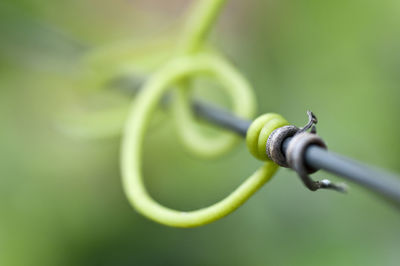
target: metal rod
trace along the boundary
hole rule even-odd
[[[399,177],[392,173],[373,167],[367,165],[341,155],[320,148],[315,146],[310,146],[305,155],[306,163],[317,169],[321,169],[339,176],[358,184],[382,196],[400,207],[400,181]]]
[[[321,169],[358,184],[393,203],[400,208],[400,177],[384,170],[375,168],[346,157],[323,149],[314,145],[308,148],[305,153],[305,161],[308,166],[317,169]],[[217,126],[234,132],[243,137],[246,137],[247,131],[252,122],[238,117],[226,110],[207,102],[198,100],[192,100],[192,107],[197,117]],[[131,81],[127,81],[126,88],[122,92],[131,95],[137,93],[140,86],[133,87]],[[171,103],[169,95],[166,95],[162,100],[162,106],[166,107]],[[283,143],[282,150],[285,154],[291,138],[287,138]],[[122,88],[126,86],[117,86]]]
[[[237,117],[233,115],[229,112],[221,108],[209,103],[202,101],[197,100],[192,102],[192,106],[196,115],[201,118],[220,127],[230,130],[236,133],[241,136],[245,137],[248,129],[251,123],[252,122]]]
[[[315,145],[309,147],[305,153],[305,161],[307,165],[315,169],[322,169],[362,186],[390,201],[400,208],[400,177],[394,174],[361,163],[346,157],[323,149]],[[252,122],[240,118],[232,114],[227,111],[209,103],[197,100],[192,103],[194,111],[198,117],[218,126],[232,131],[241,136],[245,137],[248,128]],[[291,138],[287,138],[283,143],[282,149],[285,154]]]

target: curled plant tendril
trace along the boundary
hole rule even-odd
[[[158,203],[150,196],[145,187],[141,170],[143,141],[150,123],[151,117],[164,93],[173,87],[178,88],[177,97],[172,105],[174,117],[178,131],[185,146],[198,155],[207,156],[216,156],[230,149],[236,141],[236,137],[227,132],[222,132],[215,138],[210,138],[202,134],[194,127],[196,122],[191,111],[188,99],[190,80],[199,75],[207,75],[222,84],[225,91],[232,101],[233,111],[237,116],[248,119],[252,117],[255,111],[255,100],[251,88],[248,83],[238,71],[215,53],[207,53],[202,50],[204,39],[224,0],[202,0],[195,10],[201,14],[192,16],[192,20],[189,24],[189,30],[180,53],[149,78],[133,102],[127,118],[123,134],[121,154],[121,167],[124,190],[131,204],[143,215],[155,221],[166,225],[180,227],[194,227],[209,223],[225,216],[235,210],[271,178],[278,168],[277,164],[268,159],[265,153],[266,142],[271,132],[277,128],[288,124],[286,120],[277,114],[266,114],[255,120],[248,130],[246,139],[249,150],[256,157],[267,162],[247,178],[240,186],[225,198],[209,207],[187,212],[180,211],[168,208]]]
[[[247,132],[246,141],[249,150],[252,155],[261,160],[269,160],[266,151],[266,147],[268,138],[271,133],[276,129],[284,126],[289,124],[281,115],[273,113],[269,113],[261,116],[254,120]]]
[[[278,167],[270,161],[252,175],[247,180],[225,199],[207,208],[191,212],[183,212],[170,209],[163,206],[153,200],[144,187],[141,170],[141,153],[143,140],[151,116],[163,94],[175,83],[183,78],[201,73],[210,74],[224,84],[227,91],[232,98],[235,112],[239,116],[248,118],[252,115],[254,106],[252,94],[243,78],[226,63],[217,57],[204,54],[178,58],[169,63],[149,80],[135,100],[127,120],[122,143],[122,172],[125,191],[130,201],[135,208],[144,215],[156,221],[170,226],[189,227],[197,226],[209,223],[222,217],[236,209],[270,178]],[[231,138],[218,147],[207,146],[213,152],[217,152],[231,145]]]

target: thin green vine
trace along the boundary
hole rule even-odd
[[[226,0],[199,0],[194,6],[192,12],[189,13],[188,21],[185,26],[186,26],[182,40],[181,46],[179,48],[179,53],[186,54],[191,54],[196,52],[202,49],[206,39],[214,24]]]
[[[225,1],[221,0],[203,0],[198,3],[190,17],[182,43],[175,57],[153,74],[144,86],[139,94],[133,102],[126,122],[122,141],[121,166],[124,190],[130,202],[139,212],[153,220],[166,225],[180,227],[191,227],[203,225],[221,218],[235,210],[273,176],[278,166],[263,155],[266,140],[271,132],[278,127],[288,124],[286,120],[277,114],[267,114],[257,119],[251,126],[247,134],[247,144],[251,153],[258,158],[267,161],[264,165],[246,179],[239,187],[224,199],[208,207],[193,211],[185,212],[168,208],[153,200],[145,188],[142,176],[142,144],[153,113],[157,107],[159,101],[166,91],[178,87],[177,96],[173,105],[173,113],[178,130],[185,146],[198,155],[207,156],[215,156],[227,151],[232,147],[237,139],[231,133],[221,132],[216,138],[210,138],[203,135],[194,127],[196,122],[192,114],[188,99],[190,98],[190,80],[200,75],[207,75],[222,84],[225,91],[231,99],[234,113],[240,117],[250,119],[255,113],[255,99],[251,87],[243,76],[231,65],[215,53],[206,52],[204,48],[204,42]]]

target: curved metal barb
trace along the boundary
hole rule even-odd
[[[318,121],[316,116],[312,112],[308,110],[307,113],[309,119],[306,125],[297,132],[296,132],[288,146],[285,155],[287,159],[289,166],[298,173],[304,184],[308,188],[312,191],[315,191],[319,189],[329,189],[334,190],[340,192],[346,192],[346,186],[343,184],[336,184],[327,179],[324,179],[320,181],[316,181],[312,180],[309,176],[310,173],[314,173],[316,170],[307,166],[305,162],[305,153],[309,146],[314,145],[326,150],[328,148],[324,142],[320,137],[316,135],[316,125]],[[310,133],[307,133],[307,130],[311,128]]]
[[[296,134],[301,134],[299,133],[305,132],[309,129],[311,128],[311,133],[316,134],[316,129],[315,125],[318,123],[318,119],[317,118],[312,111],[308,110],[307,109],[308,120],[307,124],[299,130]]]

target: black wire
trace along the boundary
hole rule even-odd
[[[192,106],[196,115],[201,118],[220,127],[230,130],[236,133],[241,136],[245,137],[248,129],[251,123],[251,121],[244,120],[239,118],[235,116],[223,109],[212,104],[202,101],[197,100],[192,102]]]
[[[380,169],[375,168],[338,154],[323,149],[315,145],[311,145],[307,149],[304,156],[305,162],[308,166],[314,169],[321,169],[358,184],[393,203],[400,208],[400,178],[399,176]],[[213,104],[195,99],[192,103],[192,107],[197,117],[207,121],[217,126],[234,132],[243,137],[246,137],[247,131],[252,121],[250,121],[240,118],[229,112]],[[127,82],[127,88],[121,91],[132,96],[138,92],[140,86],[133,87],[131,82]],[[171,102],[168,94],[161,101],[162,106],[167,107]],[[282,150],[285,154],[291,138],[287,138],[282,145]]]
[[[400,208],[400,180],[398,176],[392,173],[373,167],[367,165],[341,155],[320,148],[316,146],[310,146],[305,155],[306,163],[317,169],[322,169],[329,172],[363,186],[394,203]]]
[[[400,177],[396,175],[380,169],[374,168],[338,154],[326,150],[314,145],[308,147],[305,153],[305,161],[308,166],[317,169],[322,169],[360,185],[381,196],[400,207]],[[198,117],[203,119],[218,126],[232,131],[241,136],[245,137],[251,122],[238,117],[212,104],[202,101],[195,100],[192,104],[194,111]],[[283,143],[282,150],[285,154],[291,138],[287,138]]]

